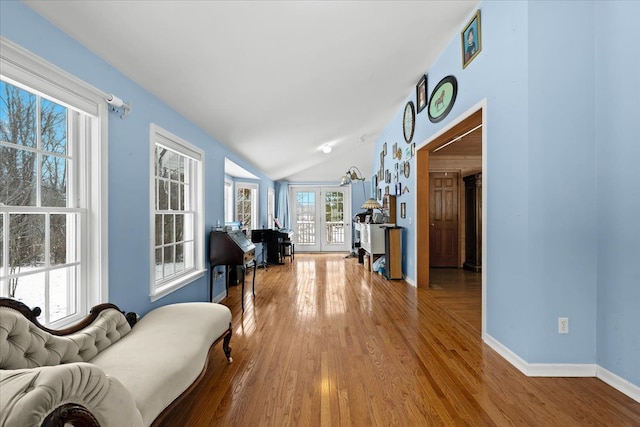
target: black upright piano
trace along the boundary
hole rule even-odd
[[[225,266],[226,284],[226,294],[228,297],[229,288],[230,266],[234,267],[239,266],[242,270],[242,309],[244,312],[244,287],[246,267],[254,267],[252,287],[252,292],[255,297],[255,246],[247,236],[240,230],[228,231],[230,232],[218,231],[210,231],[209,255],[210,261],[210,302],[213,298],[214,266]]]
[[[252,231],[252,235],[251,240],[255,243],[259,243],[266,244],[267,252],[267,262],[271,264],[283,264],[282,243],[284,241],[291,240],[294,234],[293,230],[287,229],[257,229]]]

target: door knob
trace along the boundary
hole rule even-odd
[[[432,223],[429,225],[433,227],[436,225],[433,223]]]

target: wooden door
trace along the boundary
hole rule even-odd
[[[430,267],[458,267],[459,262],[458,245],[459,240],[458,233],[458,185],[459,174],[455,172],[434,172],[429,174],[430,190],[430,201],[429,205],[430,217]]]

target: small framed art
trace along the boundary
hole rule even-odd
[[[417,112],[420,113],[427,105],[427,75],[424,74],[416,86]]]
[[[463,69],[467,67],[472,60],[480,53],[482,48],[481,39],[480,10],[477,11],[465,27],[461,33],[462,51],[462,63]]]

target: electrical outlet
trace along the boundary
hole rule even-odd
[[[558,318],[558,333],[561,334],[568,334],[569,332],[569,319],[565,317],[562,317]]]

